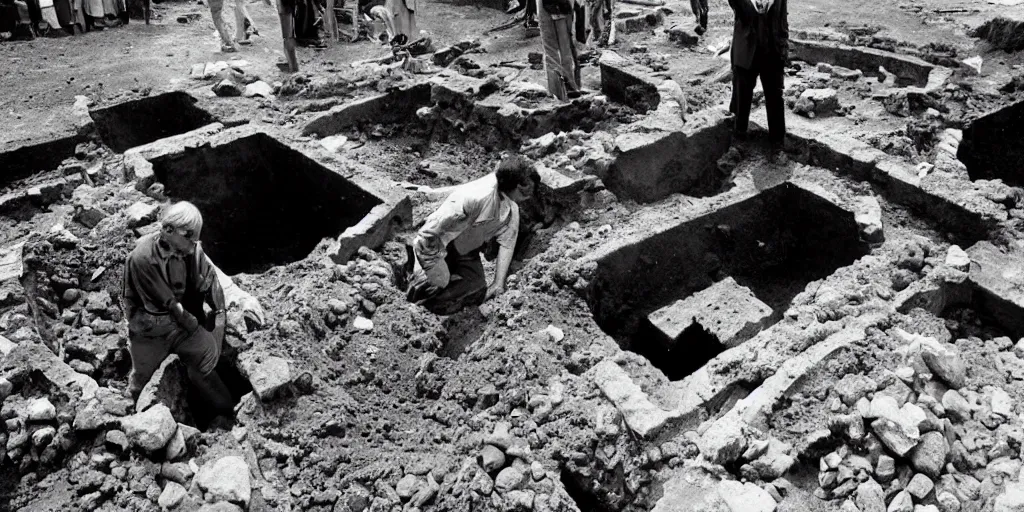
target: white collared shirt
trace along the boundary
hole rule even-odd
[[[427,218],[416,239],[414,247],[418,260],[433,285],[447,286],[449,277],[447,266],[437,264],[444,262],[448,245],[452,244],[459,254],[465,254],[481,247],[484,243],[493,238],[503,247],[514,248],[518,236],[519,222],[519,206],[498,190],[495,174],[491,174],[460,186]]]

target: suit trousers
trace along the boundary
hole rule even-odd
[[[691,8],[692,11],[695,16],[697,24],[702,28],[706,29],[708,24],[709,4],[708,0],[690,0]]]
[[[562,101],[567,98],[566,83],[573,91],[577,88],[574,50],[575,46],[573,39],[573,15],[554,16],[546,11],[542,3],[538,2],[538,17],[544,54],[544,67],[546,72],[549,92]]]
[[[769,139],[774,149],[782,149],[785,138],[785,109],[783,97],[784,62],[777,57],[765,58],[761,55],[755,55],[753,62],[753,69],[748,69],[737,66],[733,68],[733,98],[735,118],[734,132],[741,137],[746,135],[755,85],[759,76],[763,88],[769,128]]]

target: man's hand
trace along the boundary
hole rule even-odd
[[[215,343],[223,342],[226,328],[226,313],[222,311],[216,314],[214,327],[212,333],[213,338]]]
[[[486,301],[496,297],[504,293],[505,289],[504,283],[496,281],[489,286],[486,291],[485,300]]]
[[[441,289],[435,285],[431,284],[425,273],[421,270],[414,273],[410,281],[407,292],[407,299],[409,302],[418,303],[431,297],[439,293]]]

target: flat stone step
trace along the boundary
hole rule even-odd
[[[668,349],[674,346],[688,329],[698,326],[717,338],[725,347],[734,347],[748,340],[767,326],[773,312],[771,308],[756,297],[750,289],[738,284],[731,276],[699,292],[656,311],[648,316],[650,322],[663,336]]]

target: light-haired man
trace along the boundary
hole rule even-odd
[[[438,314],[450,314],[467,305],[484,301],[503,293],[519,234],[519,202],[531,198],[541,178],[532,163],[519,155],[502,160],[494,174],[460,186],[427,219],[419,231],[412,248],[417,269],[410,283],[407,297],[410,301],[420,303]],[[499,246],[494,280],[488,287],[480,257],[481,246],[495,238]]]
[[[125,262],[123,286],[124,311],[129,321],[129,348],[132,364],[128,390],[133,398],[137,398],[150,378],[169,354],[177,354],[187,368],[190,379],[216,412],[229,412],[232,407],[230,393],[215,371],[220,356],[226,322],[224,295],[213,264],[202,250],[199,240],[203,224],[202,215],[192,203],[180,202],[168,207],[162,217],[160,231],[141,237]],[[209,317],[204,311],[204,302],[213,310]]]

